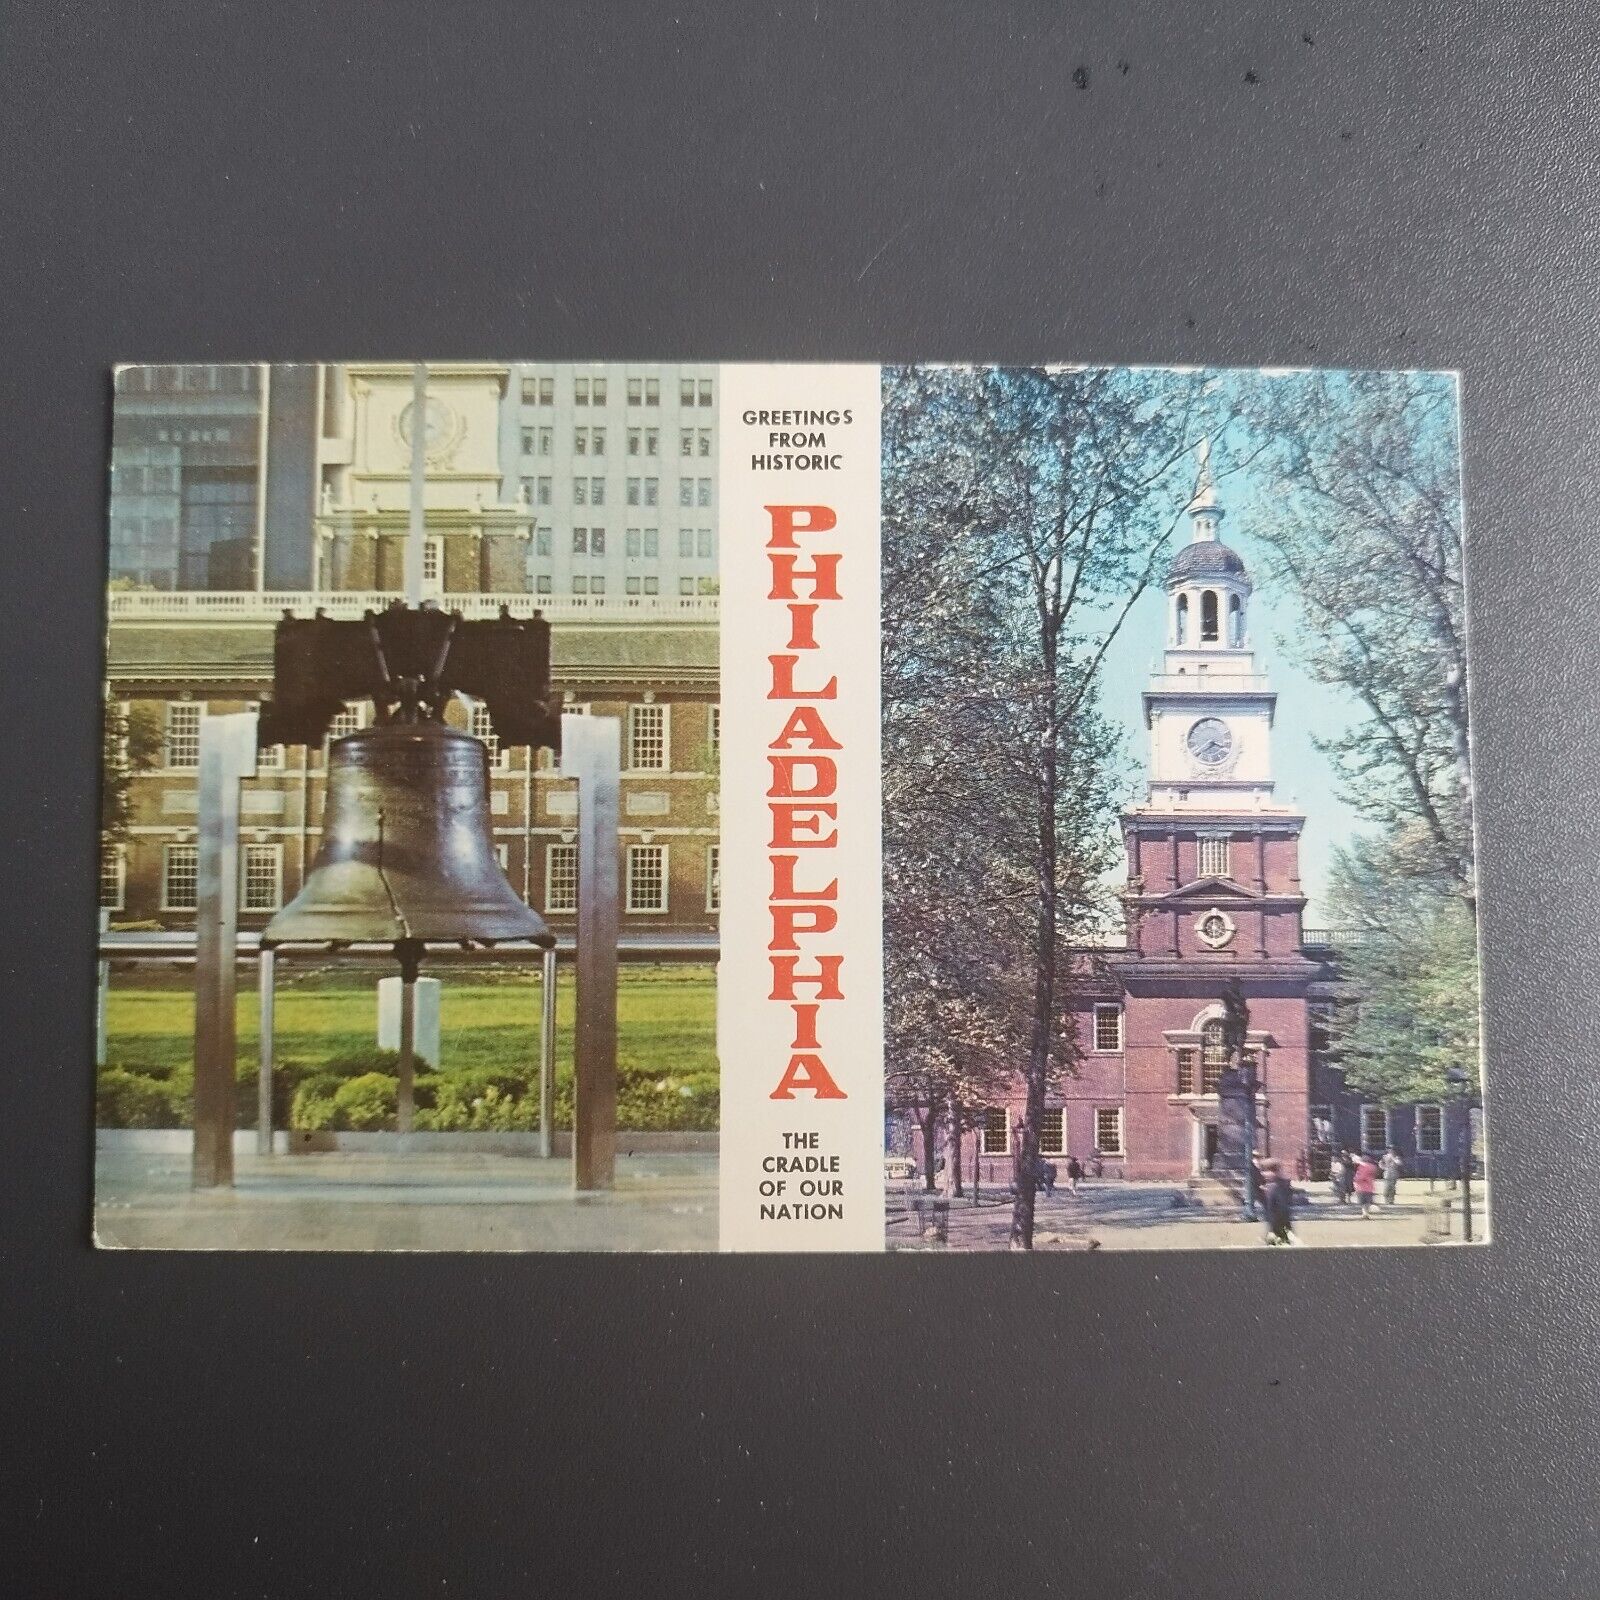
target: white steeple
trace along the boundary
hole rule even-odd
[[[1218,540],[1220,522],[1226,512],[1218,502],[1211,460],[1212,445],[1209,436],[1202,436],[1197,448],[1198,472],[1196,489],[1187,509],[1193,520],[1193,542]]]

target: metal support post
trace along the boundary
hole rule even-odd
[[[401,1134],[411,1134],[414,1126],[415,1041],[416,1027],[416,990],[420,961],[425,947],[419,940],[403,939],[396,942],[395,951],[401,970],[397,1104],[396,1129]]]
[[[616,1020],[619,918],[618,852],[619,842],[620,736],[617,719],[565,714],[562,720],[562,772],[578,777],[578,916],[576,940],[576,1009],[573,1154],[575,1190],[610,1189],[614,1185],[616,1130]]]
[[[413,397],[411,407],[411,444],[408,532],[405,548],[403,567],[407,605],[414,608],[421,604],[423,587],[425,531],[424,488],[426,469],[427,429],[427,366],[421,362],[413,365]]]
[[[258,1088],[257,1154],[270,1156],[273,1146],[273,1079],[275,1048],[275,950],[265,949],[260,951],[258,961]]]
[[[102,955],[97,962],[96,1038],[96,1068],[103,1068],[107,1061],[109,992],[110,988],[110,960]],[[109,911],[101,910],[99,917],[99,931],[102,937],[107,933],[109,925]]]
[[[191,1182],[195,1188],[231,1186],[233,1179],[233,1136],[236,1118],[236,977],[239,864],[240,780],[256,773],[256,712],[201,717],[200,725],[196,907],[196,981],[194,1039],[194,1133]]]
[[[1473,1239],[1473,1226],[1471,1184],[1473,1153],[1473,1146],[1470,1090],[1465,1090],[1462,1096],[1462,1119],[1463,1127],[1461,1177],[1463,1210],[1463,1242],[1471,1243]]]
[[[556,1012],[557,988],[557,951],[551,947],[543,952],[541,974],[539,1057],[540,1134],[539,1146],[541,1157],[551,1158],[554,1151]]]

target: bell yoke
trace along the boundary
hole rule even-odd
[[[375,707],[375,724],[331,743],[321,849],[298,895],[272,918],[261,936],[263,949],[286,944],[387,947],[393,951],[406,982],[414,982],[422,953],[428,945],[482,946],[521,941],[548,948],[556,941],[543,919],[516,894],[493,854],[487,752],[481,740],[444,724],[444,709],[457,692],[483,702],[501,743],[560,749],[560,715],[549,694],[550,628],[542,616],[469,622],[429,605],[413,609],[397,604],[353,622],[285,616],[275,631],[274,696],[260,709],[259,745],[319,742],[349,699],[368,698]]]

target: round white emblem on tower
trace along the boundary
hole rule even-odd
[[[1212,950],[1226,947],[1235,936],[1236,926],[1232,919],[1218,908],[1213,908],[1199,915],[1194,925],[1196,934],[1200,941]]]

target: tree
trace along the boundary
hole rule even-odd
[[[1323,741],[1348,802],[1394,842],[1396,870],[1420,881],[1446,882],[1476,915],[1456,389],[1450,375],[1431,373],[1312,373],[1252,384],[1244,396],[1251,426],[1272,472],[1272,509],[1256,529],[1270,548],[1270,575],[1288,584],[1300,602],[1302,622],[1288,646],[1318,681],[1347,691],[1364,713],[1348,732]]]
[[[1479,973],[1476,918],[1450,879],[1422,880],[1406,869],[1407,850],[1393,848],[1389,838],[1377,835],[1336,852],[1329,899],[1336,917],[1353,935],[1341,956],[1341,970],[1354,999],[1336,1008],[1330,1020],[1331,1044],[1347,1085],[1386,1105],[1447,1098],[1446,1074],[1453,1066],[1472,1071],[1479,1058]]]
[[[103,704],[103,750],[101,804],[101,843],[113,844],[126,840],[131,816],[132,775],[156,767],[161,759],[163,735],[159,715],[153,706],[119,701],[108,694]]]
[[[961,1103],[946,1082],[948,1004],[972,1006],[971,1056],[1022,1076],[1027,1100],[1016,1144],[1012,1246],[1031,1249],[1039,1136],[1048,1091],[1077,1061],[1068,998],[1081,973],[1073,950],[1107,922],[1112,907],[1102,878],[1118,847],[1114,826],[1121,779],[1122,737],[1097,708],[1098,675],[1107,650],[1149,583],[1192,487],[1190,455],[1204,427],[1208,386],[1199,376],[1145,371],[994,369],[890,369],[885,373],[883,639],[887,984],[893,1081],[906,1088],[905,1073],[927,1073],[923,1107]]]

